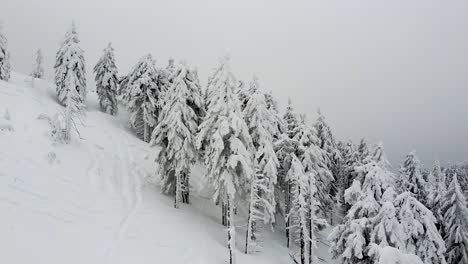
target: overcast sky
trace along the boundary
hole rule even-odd
[[[221,55],[230,54],[233,69],[238,78],[248,80],[254,73],[259,76],[262,89],[272,90],[284,108],[288,97],[292,100],[298,112],[306,113],[311,121],[316,119],[316,110],[320,107],[338,138],[357,140],[364,136],[372,142],[383,141],[390,160],[396,168],[408,152],[415,149],[425,165],[430,165],[435,158],[445,162],[468,161],[468,1],[435,1],[431,0],[393,1],[364,0],[360,1],[309,1],[199,0],[195,1],[91,0],[70,1],[58,0],[6,0],[1,4],[0,15],[9,44],[13,69],[20,72],[30,72],[35,49],[43,48],[48,78],[52,79],[55,53],[71,21],[75,20],[87,61],[89,83],[93,84],[92,67],[109,41],[115,48],[117,63],[121,74],[125,74],[145,53],[151,52],[160,66],[166,66],[168,58],[183,59],[198,67],[203,83]]]

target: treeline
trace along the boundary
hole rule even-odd
[[[394,173],[386,157],[382,143],[370,147],[364,139],[357,143],[336,140],[323,115],[319,111],[317,120],[312,124],[308,122],[306,116],[296,113],[290,100],[284,114],[280,113],[277,102],[273,95],[261,89],[259,79],[255,77],[248,83],[237,80],[230,67],[228,58],[222,58],[212,72],[205,88],[201,87],[197,70],[184,62],[176,63],[171,59],[166,67],[157,67],[151,54],[143,56],[130,73],[119,78],[112,48],[110,43],[94,68],[97,94],[102,111],[115,116],[120,100],[130,113],[130,123],[137,136],[150,144],[162,148],[157,159],[163,192],[174,196],[174,208],[190,203],[190,170],[197,161],[206,166],[206,177],[214,189],[213,200],[221,208],[221,223],[227,227],[229,255],[229,263],[235,263],[236,233],[234,223],[238,207],[246,208],[248,213],[243,251],[248,254],[259,250],[263,228],[272,228],[285,232],[285,244],[291,251],[292,263],[316,263],[317,232],[328,225],[336,225],[329,237],[332,255],[345,263],[378,263],[381,248],[392,247],[402,252],[416,255],[425,263],[468,263],[468,210],[462,189],[468,190],[468,179],[456,175],[461,169],[444,169],[436,162],[432,170],[423,170],[415,153],[408,154],[398,172]],[[79,37],[73,24],[56,55],[55,80],[58,101],[65,106],[64,142],[69,142],[75,116],[82,116],[86,93],[86,78],[84,54],[79,45]],[[10,68],[5,36],[0,34],[0,78],[8,81]],[[39,50],[32,75],[35,79],[43,77],[42,56]]]

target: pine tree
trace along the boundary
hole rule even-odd
[[[76,31],[76,28],[74,22],[69,30],[66,34],[61,46],[56,55],[55,72],[55,80],[57,96],[59,101],[62,105],[66,105],[68,88],[67,87],[67,79],[68,71],[72,71],[77,84],[76,88],[77,94],[78,92],[80,102],[83,103],[86,97],[86,78],[84,54],[83,50],[79,46],[79,37]]]
[[[258,92],[259,82],[259,81],[258,77],[254,75],[250,83],[248,88],[243,85],[243,83],[239,84],[237,92],[239,99],[241,103],[241,109],[244,110],[251,96],[257,92]]]
[[[65,129],[63,137],[65,143],[69,143],[71,140],[71,135],[73,130],[78,133],[78,129],[76,125],[76,119],[80,119],[84,115],[83,110],[82,97],[78,92],[77,87],[82,84],[77,80],[75,75],[73,71],[68,70],[67,75],[65,81],[67,89],[66,93],[64,118],[65,122]]]
[[[293,155],[290,169],[288,173],[288,177],[291,183],[291,194],[292,206],[287,217],[290,224],[289,229],[292,229],[295,236],[295,241],[299,243],[300,251],[300,264],[306,264],[309,258],[308,251],[308,242],[307,237],[309,233],[308,228],[308,220],[307,216],[308,212],[308,207],[307,198],[309,183],[309,179],[300,160],[294,155]]]
[[[235,258],[234,254],[235,244],[234,207],[236,202],[245,190],[246,183],[252,178],[253,171],[251,151],[253,148],[252,142],[247,125],[243,119],[240,103],[238,98],[234,91],[236,83],[235,79],[229,69],[228,61],[224,60],[218,69],[221,69],[211,81],[212,87],[209,106],[204,120],[200,126],[196,144],[197,148],[204,150],[205,163],[208,172],[207,176],[215,191],[213,199],[222,203],[223,215],[226,220],[228,227],[228,246],[230,254],[230,264],[235,263]]]
[[[442,170],[440,165],[438,161],[436,161],[433,167],[428,176],[428,188],[427,188],[429,192],[428,197],[428,207],[433,213],[437,220],[437,225],[440,231],[443,223],[443,215],[441,211],[442,202],[445,195],[447,191],[446,184],[446,175]]]
[[[31,75],[34,78],[42,79],[44,77],[43,58],[41,49],[38,49],[36,52],[36,57],[35,61]]]
[[[251,247],[256,244],[257,233],[256,235],[258,221],[262,221],[266,224],[273,224],[275,220],[276,201],[275,196],[275,185],[277,181],[277,170],[279,163],[273,148],[273,136],[276,132],[275,127],[275,121],[267,107],[264,96],[255,89],[249,99],[244,110],[245,119],[250,132],[255,150],[254,165],[255,173],[251,182],[248,222],[246,236],[246,244],[245,253],[249,253]]]
[[[335,181],[337,180],[341,183],[341,179],[337,178],[341,176],[342,166],[342,159],[336,145],[336,142],[329,126],[325,121],[325,118],[319,109],[317,121],[315,122],[314,127],[317,132],[317,137],[319,141],[319,147],[326,152],[327,158],[326,157],[327,166],[331,173],[332,179],[328,185],[323,187],[328,191],[330,196],[334,198],[337,192]],[[333,208],[333,204],[331,203],[328,205],[330,209],[328,210],[330,222],[333,224],[333,214],[332,216]]]
[[[316,198],[319,202],[321,212],[324,217],[330,212],[333,203],[329,191],[329,187],[333,179],[332,173],[327,165],[328,163],[328,157],[326,151],[320,148],[320,141],[317,136],[317,131],[305,123],[303,119],[296,129],[294,138],[298,143],[297,155],[303,164],[305,172],[311,176],[309,177],[314,177],[314,181],[317,186]]]
[[[146,142],[149,142],[152,131],[158,120],[162,107],[162,97],[164,93],[157,84],[158,78],[158,73],[155,67],[155,62],[150,53],[141,59],[130,74],[127,86],[122,97],[130,113],[130,122],[132,126],[136,131],[137,135]]]
[[[332,243],[330,248],[334,258],[341,256],[344,264],[367,263],[373,263],[374,256],[370,250],[371,243],[376,242],[371,240],[371,235],[374,231],[375,223],[371,220],[377,216],[381,209],[381,202],[384,196],[384,190],[392,187],[388,180],[390,172],[380,166],[377,162],[372,160],[366,164],[356,169],[365,175],[362,185],[356,179],[353,184],[353,188],[361,190],[356,202],[354,202],[344,219],[344,223],[335,227],[330,234],[329,239]]]
[[[297,115],[293,109],[291,100],[289,98],[288,102],[288,106],[286,107],[286,111],[284,117],[283,117],[286,128],[286,132],[287,134],[290,138],[294,138],[296,130],[299,124],[299,120]]]
[[[273,97],[273,96],[270,90],[270,92],[264,93],[266,105],[267,105],[267,108],[274,119],[275,131],[274,138],[275,142],[281,135],[285,130],[285,125],[282,117],[280,116],[278,108],[279,108],[278,103],[274,97]]]
[[[215,68],[209,78],[207,84],[204,96],[205,108],[207,110],[209,109],[211,104],[213,100],[217,100],[213,97],[216,97],[218,92],[220,92],[216,90],[223,84],[218,83],[222,80],[222,75],[227,71],[226,67],[228,67],[229,59],[229,57],[224,57],[219,59],[219,62],[218,67]]]
[[[445,244],[447,248],[446,257],[448,264],[468,264],[468,210],[467,203],[458,182],[456,175],[454,175],[447,191],[443,198],[441,209],[443,216],[443,230],[445,234]]]
[[[11,66],[10,65],[10,54],[7,47],[7,39],[4,34],[3,35],[1,24],[0,27],[0,80],[7,81],[9,81],[10,77]]]
[[[175,198],[174,207],[178,209],[180,202],[188,203],[189,186],[188,181],[191,165],[195,160],[196,156],[195,143],[195,136],[197,129],[198,117],[190,104],[189,98],[192,96],[190,86],[194,84],[190,80],[190,74],[186,65],[181,64],[175,72],[179,73],[174,79],[172,90],[161,114],[162,118],[160,123],[156,127],[153,132],[151,144],[159,144],[162,148],[158,155],[159,170],[163,184],[163,191],[168,192],[175,193]]]
[[[290,220],[287,216],[289,215],[291,206],[291,183],[287,176],[291,166],[292,158],[296,154],[298,147],[298,142],[294,139],[293,139],[299,123],[297,116],[292,106],[291,100],[289,100],[282,122],[283,130],[275,142],[275,151],[279,162],[278,175],[278,190],[277,194],[282,194],[282,199],[278,202],[279,208],[283,213],[281,214],[285,217],[286,241],[287,248],[289,248],[291,243]]]
[[[117,112],[117,101],[116,96],[119,89],[118,84],[117,69],[115,64],[114,51],[110,42],[105,50],[104,48],[104,53],[94,68],[96,85],[96,89],[98,96],[99,100],[99,104],[102,111],[112,115],[115,115]]]
[[[427,204],[427,199],[428,193],[426,189],[426,183],[422,175],[420,167],[420,162],[416,155],[414,151],[407,155],[405,160],[402,165],[397,179],[397,187],[400,192],[408,191],[414,195],[416,199],[424,204]]]
[[[415,198],[413,193],[406,191],[397,196],[394,201],[394,205],[397,210],[397,215],[403,231],[405,244],[404,249],[406,252],[414,254],[420,257],[424,263],[431,264],[445,264],[446,262],[444,256],[446,250],[444,242],[435,225],[436,220],[431,211]]]
[[[342,158],[342,166],[343,166],[340,179],[339,181],[340,191],[338,202],[342,209],[345,216],[349,209],[349,205],[345,202],[345,193],[348,188],[350,188],[356,176],[355,166],[359,166],[358,161],[357,152],[354,145],[352,141],[348,141],[346,142],[339,142],[337,145],[338,151],[340,151],[340,155]]]

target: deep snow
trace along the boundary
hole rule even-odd
[[[220,223],[219,210],[210,199],[210,190],[203,179],[203,168],[199,165],[193,170],[191,179],[192,191],[191,205],[185,205],[178,209],[173,209],[173,198],[160,193],[156,173],[157,165],[154,161],[159,148],[149,146],[135,137],[129,128],[127,112],[121,107],[116,117],[99,112],[95,92],[88,92],[86,115],[84,125],[80,127],[81,139],[76,137],[67,145],[53,143],[49,136],[49,125],[46,119],[37,119],[42,114],[52,116],[63,108],[55,100],[55,88],[48,82],[36,79],[32,88],[31,77],[12,72],[12,79],[7,83],[0,80],[0,263],[23,264],[39,263],[58,264],[148,263],[195,264],[227,263],[228,255],[225,229]],[[262,238],[263,247],[260,252],[249,255],[243,254],[245,219],[241,211],[237,223],[237,263],[288,263],[292,263],[287,250],[283,232],[267,232]],[[328,248],[324,241],[316,251],[322,259],[329,259]]]

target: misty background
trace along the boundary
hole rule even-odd
[[[50,0],[6,0],[0,6],[0,18],[8,42],[13,70],[25,73],[31,72],[35,51],[40,47],[45,55],[46,78],[53,81],[53,66],[56,52],[73,19],[76,24],[87,65],[89,90],[95,90],[92,69],[109,41],[113,44],[120,75],[126,74],[144,54],[152,53],[159,67],[165,67],[169,58],[182,59],[197,67],[203,85],[220,56],[230,54],[232,70],[239,79],[249,82],[254,73],[260,78],[261,90],[272,90],[283,110],[290,97],[297,112],[307,114],[309,121],[315,121],[319,106],[337,138],[358,140],[363,136],[371,142],[383,141],[389,158],[395,169],[407,153],[415,148],[424,166],[431,166],[434,159],[439,159],[442,163],[468,161],[468,1],[437,1],[433,0],[397,1],[255,1],[241,0],[231,1],[209,0],[194,1],[88,0],[72,1]]]

